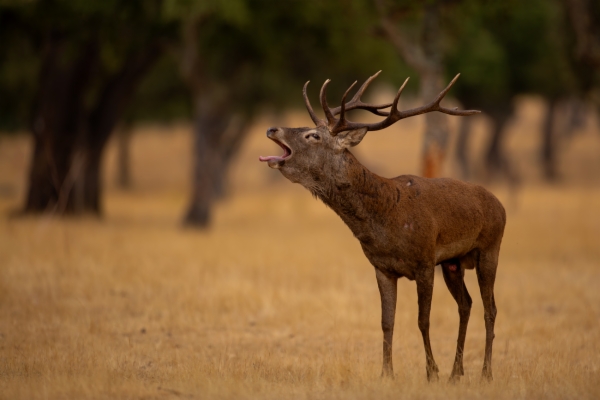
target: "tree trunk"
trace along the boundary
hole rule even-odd
[[[65,68],[59,67],[64,50],[64,40],[58,36],[47,35],[40,74],[39,87],[32,119],[32,130],[35,142],[35,148],[31,165],[28,193],[24,211],[29,212],[55,211],[61,213],[72,213],[76,211],[74,202],[69,200],[72,186],[67,180],[75,173],[71,165],[78,142],[79,142],[85,116],[83,109],[83,96],[98,62],[98,46],[94,37],[81,48],[80,56]]]
[[[246,136],[251,119],[246,116],[234,116],[230,121],[228,126],[223,134],[219,143],[219,151],[221,162],[221,168],[216,173],[214,181],[214,188],[215,198],[218,199],[225,197],[227,189],[226,181],[231,163],[241,147]]]
[[[391,20],[383,0],[376,0],[375,4],[379,12],[381,25],[387,37],[407,64],[418,72],[421,80],[420,97],[422,102],[428,102],[434,99],[443,89],[443,71],[441,43],[442,38],[440,24],[440,5],[437,1],[425,3],[420,38],[416,41],[409,40],[395,22]],[[424,177],[437,177],[442,174],[443,164],[447,150],[449,132],[447,118],[444,114],[438,113],[426,113],[425,132],[422,153],[422,172]]]
[[[194,163],[191,200],[184,219],[185,225],[203,228],[208,226],[211,221],[212,209],[215,201],[222,197],[225,193],[227,173],[232,160],[240,148],[247,131],[249,121],[248,117],[232,117],[226,106],[221,104],[227,104],[226,95],[222,93],[214,97],[204,92],[197,101],[197,110],[194,126],[194,136],[193,155]],[[216,100],[221,96],[221,101]]]
[[[153,41],[129,56],[125,61],[121,69],[107,81],[99,98],[89,118],[88,128],[85,143],[85,153],[86,157],[85,172],[82,176],[83,180],[83,211],[91,212],[99,216],[102,212],[102,203],[101,160],[110,137],[130,102],[135,92],[142,79],[158,59],[161,54],[162,50],[157,41]]]
[[[24,210],[26,212],[34,212],[53,211],[57,205],[58,199],[58,191],[61,185],[52,161],[50,151],[49,145],[45,143],[43,138],[35,137],[34,151],[28,179],[29,187],[27,194]]]
[[[153,42],[124,61],[123,68],[105,82],[91,112],[84,109],[89,92],[92,88],[91,79],[99,61],[99,47],[94,37],[80,48],[79,58],[66,68],[60,68],[63,42],[50,36],[42,65],[40,77],[40,87],[33,116],[32,130],[35,138],[35,146],[29,180],[29,187],[25,208],[25,212],[37,212],[52,211],[60,214],[89,212],[99,215],[101,211],[101,159],[110,135],[131,99],[134,91],[143,76],[158,58],[161,49]]]
[[[184,225],[205,229],[210,224],[214,202],[224,195],[227,172],[231,161],[241,146],[250,120],[247,116],[234,117],[236,99],[239,104],[239,94],[234,92],[240,88],[234,83],[237,78],[235,74],[223,85],[206,76],[198,50],[197,38],[202,24],[210,18],[209,13],[191,18],[184,23],[180,65],[181,74],[191,91],[194,105],[193,152],[192,194],[184,219]]]
[[[487,114],[493,119],[492,137],[486,155],[486,166],[488,179],[506,178],[512,184],[516,185],[519,179],[510,162],[506,156],[503,146],[506,130],[506,125],[512,114],[512,108],[508,108],[503,110],[495,110]]]
[[[101,148],[89,149],[85,155],[85,159],[82,174],[80,175],[82,180],[81,185],[82,194],[81,199],[81,205],[80,210],[84,212],[89,212],[99,216],[102,212],[101,205],[102,182],[101,175],[101,161],[104,148],[102,146]]]
[[[443,72],[441,42],[442,37],[440,26],[440,5],[429,1],[425,6],[425,11],[423,19],[423,32],[421,40],[421,45],[427,62],[419,66],[418,71],[421,78],[421,101],[428,102],[435,98],[443,89]],[[447,151],[449,131],[447,116],[438,112],[425,114],[426,124],[423,147],[423,177],[440,177],[443,173],[443,165]]]
[[[431,178],[441,176],[443,172],[443,165],[447,151],[449,131],[447,118],[443,113],[425,113],[425,131],[423,144],[422,157],[423,162],[422,169],[423,176]],[[421,74],[421,101],[428,102],[435,98],[443,88],[441,84],[441,71],[423,71]]]
[[[215,180],[217,176],[221,176],[221,165],[219,157],[219,152],[218,143],[215,139],[223,132],[224,118],[215,116],[199,115],[194,124],[194,144],[193,151],[194,165],[192,187],[192,195],[188,209],[184,219],[184,224],[191,226],[202,228],[206,227],[210,224],[212,207],[216,197],[215,188],[216,187]]]

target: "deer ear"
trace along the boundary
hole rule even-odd
[[[349,148],[358,145],[362,140],[367,132],[369,130],[365,127],[354,130],[344,131],[339,133],[336,137],[339,145],[343,148]]]

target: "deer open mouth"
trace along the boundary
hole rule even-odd
[[[281,164],[292,155],[292,150],[288,146],[276,139],[270,138],[272,140],[280,146],[284,150],[284,154],[280,156],[259,156],[259,161],[264,162],[268,162],[270,166],[280,165]]]

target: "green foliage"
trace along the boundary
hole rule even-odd
[[[554,0],[533,0],[526,2],[515,0],[482,2],[474,0],[467,0],[461,2],[447,19],[451,35],[448,39],[447,48],[447,63],[449,72],[458,71],[463,73],[456,88],[466,96],[490,103],[507,102],[517,93],[536,93],[546,96],[554,97],[567,94],[575,90],[577,83],[570,61],[570,49],[566,39],[569,28],[562,13],[561,4]]]
[[[20,34],[14,19],[14,9],[1,9],[0,14],[0,62],[0,131],[14,131],[26,127],[36,91],[36,78],[40,63],[35,47],[28,38]]]
[[[128,110],[125,116],[125,124],[132,124],[138,121],[145,121],[166,122],[184,119],[190,119],[192,115],[191,97],[188,89],[181,79],[179,73],[178,60],[170,54],[163,57],[145,78],[136,93],[135,98]]]
[[[16,1],[0,3],[0,52],[0,130],[22,129],[30,124],[29,120],[39,89],[42,61],[51,43],[60,43],[58,67],[68,73],[69,67],[88,46],[99,45],[99,62],[94,66],[92,88],[88,96],[88,102],[99,95],[108,78],[121,69],[133,54],[152,40],[167,40],[174,37],[177,25],[163,18],[162,0],[141,0],[124,2],[116,0],[91,1],[65,0],[39,0],[35,1]]]
[[[378,16],[372,0],[289,1],[255,0],[114,0],[92,1],[66,0],[1,0],[0,8],[0,130],[26,128],[36,95],[44,37],[50,33],[69,38],[64,54],[65,60],[76,57],[83,44],[95,36],[100,44],[101,68],[96,72],[98,80],[120,69],[134,50],[151,37],[159,38],[166,51],[163,58],[144,80],[128,113],[129,120],[188,118],[191,112],[189,92],[180,76],[180,46],[185,25],[195,19],[201,19],[198,41],[198,52],[206,79],[217,85],[234,89],[237,109],[249,113],[265,105],[282,108],[301,104],[301,86],[310,79],[310,99],[316,103],[319,86],[327,77],[332,79],[329,94],[332,103],[337,101],[350,82],[361,80],[381,69],[385,70],[379,80],[399,85],[405,76],[412,75],[386,40],[377,35]],[[462,73],[455,90],[464,95],[491,103],[507,102],[517,93],[539,93],[545,96],[557,96],[578,90],[581,73],[573,72],[572,40],[560,0],[501,1],[464,0],[444,2],[445,61],[448,74]],[[386,2],[390,12],[405,15],[403,31],[416,33],[423,3],[399,0]],[[413,81],[407,90],[415,90],[418,86]]]
[[[206,16],[217,17],[232,24],[242,25],[250,22],[250,10],[251,2],[246,0],[229,0],[225,1],[219,0],[166,0],[163,4],[163,14],[165,19],[176,21]]]
[[[388,65],[392,70],[400,65],[394,57],[386,57],[386,46],[367,34],[369,27],[364,18],[356,18],[356,24],[351,17],[361,12],[358,3],[344,9],[345,15],[339,15],[344,2],[308,2],[294,1],[275,3],[268,0],[254,0],[250,12],[251,24],[237,25],[223,19],[216,18],[209,20],[203,28],[200,53],[213,79],[237,86],[240,93],[246,93],[242,102],[247,107],[267,102],[278,105],[301,101],[301,87],[309,78],[314,81],[312,88],[315,92],[325,78],[332,78],[332,93],[341,92],[355,79],[362,79]]]
[[[335,102],[354,80],[361,80],[383,68],[386,78],[399,85],[408,71],[385,42],[371,34],[374,23],[374,11],[369,2],[336,0],[328,2],[306,2],[298,0],[275,2],[268,0],[236,1],[223,8],[223,2],[202,2],[178,0],[165,3],[165,17],[182,25],[196,18],[201,20],[197,48],[204,77],[210,84],[234,91],[235,108],[239,111],[251,114],[261,107],[268,106],[278,109],[302,104],[301,88],[307,80],[311,80],[310,93],[315,105],[321,83],[328,78],[333,79],[330,89],[330,98]],[[139,89],[144,95],[144,111],[136,104],[136,115],[163,116],[159,109],[165,107],[165,97],[180,106],[171,108],[170,117],[176,117],[177,110],[182,112],[181,116],[187,117],[190,110],[188,102],[175,97],[183,92],[165,87],[168,80],[174,87],[181,87],[163,65],[163,74],[152,73]],[[168,64],[176,68],[178,53],[170,52]]]

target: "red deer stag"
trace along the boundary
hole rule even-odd
[[[506,220],[505,210],[497,198],[483,187],[448,178],[430,179],[409,175],[388,179],[378,176],[362,166],[348,149],[360,143],[367,132],[383,129],[402,119],[425,113],[436,111],[451,115],[467,116],[479,111],[443,108],[440,103],[459,75],[428,105],[400,112],[397,105],[406,80],[391,103],[380,105],[365,104],[360,97],[379,72],[367,80],[349,102],[345,100],[355,83],[344,93],[340,107],[329,108],[326,97],[328,79],[321,88],[320,100],[326,120],[318,119],[310,104],[306,91],[308,81],[304,87],[303,94],[307,109],[316,128],[269,128],[266,136],[283,148],[284,155],[259,158],[294,183],[300,183],[339,215],[360,242],[365,255],[374,267],[381,298],[383,341],[383,376],[393,376],[392,343],[397,295],[397,279],[403,277],[416,281],[418,297],[418,324],[424,343],[428,380],[438,380],[438,369],[430,347],[429,326],[435,266],[441,264],[445,283],[458,305],[460,321],[455,359],[450,380],[457,381],[463,374],[463,350],[472,301],[464,282],[465,269],[476,269],[485,313],[486,342],[482,378],[492,380],[492,348],[496,310],[493,291],[500,247]],[[359,123],[346,120],[346,112],[360,108],[387,118],[375,123]]]

